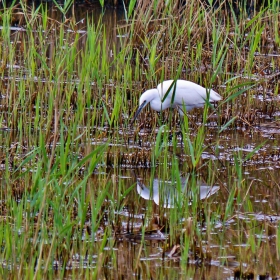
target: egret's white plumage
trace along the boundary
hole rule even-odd
[[[207,89],[195,83],[189,81],[183,80],[177,80],[176,87],[174,80],[167,80],[159,84],[156,89],[151,89],[146,91],[141,95],[139,103],[140,105],[135,115],[134,120],[136,119],[139,114],[146,105],[150,103],[150,105],[153,110],[160,111],[164,110],[170,107],[174,108],[178,107],[179,109],[180,115],[184,115],[184,111],[189,111],[194,108],[204,107],[205,102],[213,103],[222,99],[222,97],[218,93],[211,89]],[[168,91],[168,94],[163,103],[162,101],[165,96]]]

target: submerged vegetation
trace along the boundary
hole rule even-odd
[[[24,1],[1,8],[0,15],[1,134],[0,262],[0,272],[3,278],[130,278],[170,278],[223,279],[231,277],[238,279],[252,279],[256,277],[279,277],[280,230],[278,213],[280,192],[279,175],[280,146],[279,97],[280,63],[279,1],[271,0],[258,8],[242,6],[237,10],[231,5],[219,5],[192,0],[185,3],[158,0],[148,5],[146,1],[130,1],[121,20],[117,16],[118,10],[107,11],[105,6],[96,14],[96,7],[90,11],[66,1],[64,6],[57,4],[27,5]],[[181,120],[177,111],[165,111],[160,114],[145,108],[135,124],[131,124],[141,92],[165,80],[179,78],[189,80],[214,89],[224,98],[217,106],[192,111]],[[201,193],[205,188],[208,193],[202,197]]]

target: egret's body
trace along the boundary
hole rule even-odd
[[[218,93],[211,89],[207,89],[195,83],[189,81],[183,80],[177,80],[176,86],[174,80],[167,80],[159,84],[157,88],[148,90],[144,92],[141,96],[139,101],[140,105],[135,115],[134,120],[136,119],[139,114],[146,105],[150,103],[152,109],[159,112],[168,108],[178,108],[181,116],[184,115],[184,111],[189,111],[194,108],[204,107],[205,102],[213,103],[222,99],[222,98]],[[167,92],[169,93],[164,100],[164,98]]]

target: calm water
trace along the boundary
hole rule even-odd
[[[90,181],[91,187],[110,181],[112,188],[111,204],[119,197],[118,190],[132,189],[123,199],[122,208],[114,213],[104,212],[105,221],[97,233],[96,242],[101,242],[110,215],[114,216],[120,226],[114,237],[114,257],[105,261],[100,273],[100,279],[105,277],[114,278],[155,278],[159,275],[164,275],[166,279],[184,278],[191,274],[193,279],[216,279],[217,274],[222,279],[233,279],[234,271],[241,266],[245,268],[252,266],[259,275],[268,272],[272,275],[279,275],[279,266],[276,233],[279,219],[280,195],[279,181],[280,173],[279,120],[279,107],[271,118],[267,115],[261,118],[259,125],[249,126],[245,122],[236,129],[227,129],[219,134],[220,126],[215,122],[206,135],[205,150],[202,154],[199,171],[194,176],[189,167],[190,157],[178,142],[176,147],[170,142],[170,155],[168,159],[160,158],[154,166],[148,156],[136,162],[133,158],[145,153],[149,156],[155,145],[156,131],[146,128],[138,128],[137,124],[129,129],[124,127],[112,132],[115,138],[102,138],[102,132],[109,127],[98,127],[101,136],[91,139],[93,149],[110,139],[107,161],[96,169]],[[208,262],[198,263],[195,257],[191,257],[189,262],[179,261],[181,257],[167,252],[162,246],[168,238],[168,230],[162,231],[155,227],[151,235],[146,234],[144,245],[141,243],[142,235],[143,216],[151,219],[172,219],[178,208],[192,209],[192,202],[195,198],[203,210],[207,209],[211,222],[210,228],[205,221],[198,222],[198,228],[204,241],[201,247],[203,251],[211,250],[211,257]],[[86,36],[88,20],[93,25],[103,24],[106,31],[106,49],[111,59],[115,59],[114,52],[121,49],[121,40],[127,35],[118,28],[124,24],[124,11],[120,9],[106,9],[102,16],[100,7],[76,6],[74,11],[76,20],[75,31]],[[270,252],[270,261],[257,256],[252,265],[251,261],[240,263],[239,257],[247,252],[248,242],[246,236],[253,226],[260,229],[256,238],[262,249]],[[7,86],[9,80],[21,80],[25,78],[22,72],[29,74],[29,66],[15,59],[13,66],[15,70],[15,76],[5,74],[0,81]],[[76,257],[80,252],[72,252],[75,257],[68,271],[70,277],[73,270],[82,266],[93,267],[98,266],[98,256],[93,256],[90,260],[85,256]],[[244,159],[260,145],[262,146],[248,161],[243,161],[240,173],[232,171],[231,166],[235,166],[240,159]],[[10,133],[11,129],[7,123],[1,132],[2,141],[5,137],[14,137],[11,142],[17,143],[19,135]],[[21,17],[20,13],[14,20],[13,33],[20,33],[25,36],[24,27],[20,27]],[[220,214],[222,208],[226,212],[228,207],[234,208],[232,217],[225,222]],[[228,197],[234,185],[239,187],[232,205],[228,206]],[[190,118],[194,123],[191,133],[195,134],[200,123],[195,114],[191,113]],[[271,101],[256,94],[254,97],[260,106]],[[49,16],[61,22],[61,17],[56,9],[52,9]],[[191,216],[179,216],[178,224],[187,224]],[[189,205],[180,205],[180,199],[184,196],[189,197]],[[172,174],[175,163],[180,171],[179,179]],[[79,42],[78,50],[83,50],[85,41],[82,38]],[[244,211],[244,204],[251,204],[252,212]],[[212,170],[207,167],[209,160],[217,167]],[[52,58],[52,44],[50,43],[48,56]],[[74,77],[69,83],[79,83],[78,79]],[[11,149],[11,147],[4,147],[3,151]],[[7,98],[7,94],[3,94],[2,98]]]

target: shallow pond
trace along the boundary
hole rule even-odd
[[[202,110],[194,110],[182,121],[175,111],[166,111],[161,115],[146,109],[132,126],[131,121],[137,107],[140,94],[155,83],[147,80],[152,58],[138,56],[134,53],[147,45],[147,41],[127,43],[131,21],[126,22],[124,10],[106,8],[104,14],[95,6],[83,5],[75,6],[63,16],[55,6],[44,9],[25,6],[15,6],[12,10],[2,9],[2,14],[9,22],[2,22],[1,79],[1,128],[0,135],[1,157],[1,251],[0,255],[1,273],[5,276],[49,276],[60,278],[87,277],[113,279],[181,278],[204,279],[275,279],[280,276],[279,263],[280,152],[279,91],[279,46],[270,54],[259,52],[253,56],[262,70],[255,70],[248,76],[222,70],[229,82],[240,77],[241,93],[232,98],[225,82],[220,80],[222,73],[212,85],[224,98],[221,105],[208,111],[204,120]],[[183,66],[182,77],[190,79],[198,77]],[[197,82],[209,76],[206,64],[202,68]],[[252,88],[247,82],[257,81]],[[269,46],[262,46],[261,50],[268,50]],[[35,269],[28,271],[29,264]],[[171,75],[168,69],[165,76]]]

